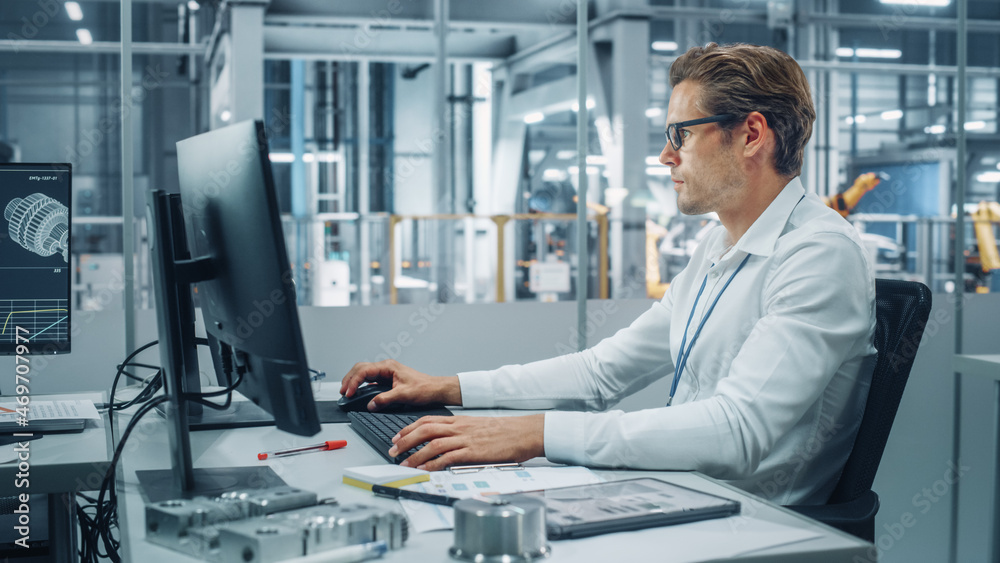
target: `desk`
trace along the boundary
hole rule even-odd
[[[47,507],[49,527],[50,549],[55,552],[55,561],[77,561],[77,522],[75,509],[77,492],[97,490],[109,464],[110,456],[108,452],[109,439],[105,425],[106,420],[102,420],[99,426],[89,426],[81,433],[49,434],[29,442],[30,486],[18,489],[15,485],[15,476],[18,472],[17,463],[11,462],[0,464],[0,496],[12,496],[24,493],[48,495]],[[97,393],[66,395],[32,396],[33,400],[52,400],[85,399],[97,402],[103,402],[102,394]],[[33,515],[38,507],[32,507]]]
[[[345,424],[327,424],[319,435],[308,438],[292,436],[271,427],[222,431],[204,431],[191,434],[192,453],[196,467],[219,467],[267,464],[290,485],[316,492],[320,498],[335,497],[343,504],[359,502],[399,510],[397,501],[376,497],[363,490],[341,484],[342,468],[383,463],[383,459]],[[726,532],[718,533],[701,547],[706,561],[723,559],[756,562],[804,561],[852,563],[856,560],[870,561],[874,546],[696,473],[674,472],[596,471],[606,479],[654,476],[674,483],[741,500],[746,521],[725,522]],[[147,563],[161,563],[196,560],[144,541],[144,506],[135,476],[135,470],[169,467],[168,441],[163,420],[152,418],[141,422],[133,433],[142,441],[126,448],[123,482],[119,482],[120,516],[123,541],[123,560]],[[673,542],[693,537],[692,531],[708,529],[712,522],[698,522],[675,527],[659,528],[552,543],[553,556],[546,561],[645,561],[663,558]],[[817,538],[742,555],[735,559],[728,559],[734,545],[740,545],[741,534],[750,534],[753,522],[772,522],[819,533]],[[452,562],[446,551],[454,542],[451,530],[412,535],[403,549],[387,553],[382,561],[412,563],[429,561]],[[257,462],[256,452],[306,445],[325,440],[343,438],[349,442],[345,449]],[[476,411],[482,415],[510,415],[512,411]]]
[[[993,521],[992,525],[994,530],[991,561],[1000,562],[1000,354],[982,355],[968,355],[958,354],[953,357],[953,368],[955,372],[978,377],[988,378],[994,381],[996,407],[995,412],[995,425],[997,433],[995,441],[994,480]]]

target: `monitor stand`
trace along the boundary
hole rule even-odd
[[[288,485],[267,465],[257,467],[199,468],[193,469],[194,485],[193,490],[184,491],[181,496],[188,499],[198,496],[214,497],[235,490],[251,490],[278,487]],[[178,499],[173,469],[162,469],[160,470],[140,470],[135,472],[140,484],[140,488],[146,504]]]

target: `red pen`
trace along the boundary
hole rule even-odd
[[[333,440],[314,445],[284,450],[259,453],[257,456],[259,460],[265,460],[271,457],[276,457],[292,455],[296,455],[318,451],[323,451],[339,449],[345,447],[347,444],[346,440]]]

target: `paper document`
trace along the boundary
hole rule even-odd
[[[453,474],[448,471],[430,472],[430,481],[409,485],[402,488],[428,493],[460,498],[471,498],[588,484],[601,483],[602,479],[586,467],[530,467],[513,471],[489,469],[473,473]],[[450,529],[454,527],[453,508],[409,500],[400,500],[401,505],[410,521],[410,529],[417,533],[435,530]]]
[[[27,420],[72,419],[100,419],[100,416],[93,402],[88,400],[61,400],[57,401],[32,401],[26,405],[27,409]],[[16,402],[0,402],[0,422],[14,422],[22,414],[17,410],[25,408]]]
[[[20,405],[16,401],[0,402],[0,431],[8,432],[13,431],[21,431],[28,432],[32,431],[32,424],[36,423],[36,429],[59,430],[61,425],[82,424],[82,421],[90,419],[100,420],[100,416],[93,402],[88,400],[61,400],[57,401],[31,401],[25,405]]]

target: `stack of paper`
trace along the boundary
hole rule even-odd
[[[377,465],[356,467],[344,469],[343,483],[371,491],[373,484],[377,484],[397,488],[430,480],[430,473],[423,470],[395,465]]]
[[[543,490],[553,488],[600,483],[602,479],[588,468],[571,466],[567,467],[527,467],[513,471],[509,470],[487,469],[479,472],[457,474],[447,471],[434,472],[423,482],[405,488],[422,492],[458,498],[471,498]],[[411,524],[411,528],[415,533],[454,528],[453,510],[449,507],[409,500],[399,500]]]
[[[83,430],[86,420],[99,420],[100,416],[93,402],[86,400],[61,400],[57,401],[32,401],[24,405],[13,402],[0,402],[0,433],[28,432],[51,432]]]

